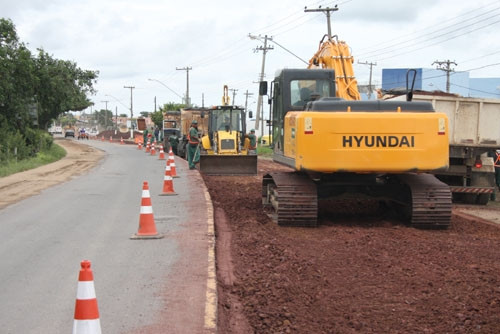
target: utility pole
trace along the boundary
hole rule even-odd
[[[368,98],[370,101],[372,94],[372,67],[377,65],[376,61],[375,63],[369,62],[362,62],[358,61],[358,65],[359,64],[369,65],[370,66],[369,83],[368,89],[369,89],[368,94]]]
[[[233,98],[232,102],[233,101],[232,105],[237,105],[235,104],[235,100],[236,92],[239,90],[237,89],[228,89],[233,92]]]
[[[245,131],[247,131],[246,126],[247,117],[248,113],[248,97],[252,95],[253,95],[253,93],[249,93],[247,89],[246,92],[243,94],[246,96],[245,99]]]
[[[117,110],[117,106],[115,106],[115,129],[119,128],[118,127],[118,121]]]
[[[154,98],[154,111],[156,114],[157,109],[156,96]]]
[[[184,70],[186,71],[187,79],[186,97],[186,107],[188,107],[188,109],[191,105],[189,95],[189,71],[192,70],[192,67],[185,67],[183,68],[176,68],[176,70]]]
[[[308,9],[305,6],[304,12],[323,12],[325,13],[327,17],[328,31],[328,39],[331,40],[332,36],[331,30],[331,26],[330,19],[331,15],[330,13],[338,10],[338,8],[336,4],[334,8],[326,7],[327,8]]]
[[[124,88],[130,89],[131,96],[130,99],[131,102],[130,103],[131,120],[132,123],[133,113],[133,89],[136,87],[132,86],[124,86]]]
[[[441,70],[446,72],[447,79],[446,86],[446,92],[449,93],[450,91],[450,72],[454,72],[454,70],[450,68],[452,64],[456,66],[457,66],[457,62],[448,60],[444,61],[437,61],[436,59],[436,61],[432,63],[432,65],[437,64],[437,65],[436,69]]]
[[[246,92],[243,94],[246,96],[245,101],[245,111],[247,111],[248,101],[248,97],[253,95],[253,93],[249,93],[247,89]]]
[[[264,37],[264,46],[257,47],[254,51],[263,51],[263,53],[261,71],[259,78],[259,82],[263,81],[264,80],[265,72],[265,58],[268,50],[272,50],[275,48],[267,45],[268,40],[272,42],[272,37],[268,37],[266,34]],[[257,105],[256,118],[255,129],[259,131],[259,124],[261,108],[263,111],[262,104],[262,96],[259,94]],[[253,35],[249,34],[250,39],[258,39],[258,37]],[[263,116],[262,114],[262,118],[263,120]]]
[[[104,118],[105,128],[107,128],[107,117],[108,105],[107,105],[109,101],[107,100],[103,100],[105,101],[100,101],[105,103],[105,114]]]

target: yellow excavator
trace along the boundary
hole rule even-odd
[[[272,110],[273,160],[292,168],[294,172],[276,172],[265,175],[262,182],[262,199],[264,206],[273,207],[278,225],[288,226],[316,226],[318,219],[318,201],[324,199],[329,200],[355,196],[359,199],[365,197],[377,199],[391,205],[412,227],[427,228],[448,228],[451,217],[451,195],[449,187],[427,172],[446,169],[448,165],[448,120],[446,114],[435,111],[430,103],[403,101],[360,101],[357,85],[352,68],[353,59],[345,42],[337,42],[329,33],[321,43],[318,51],[311,60],[307,69],[284,69],[278,72],[268,93],[268,82],[261,82],[259,94],[268,95]]]
[[[207,111],[209,119],[208,124],[208,133],[201,139],[200,170],[202,173],[212,175],[255,175],[257,172],[257,155],[250,154],[245,144],[246,124],[246,113],[244,109],[230,104],[230,99],[228,95],[228,88],[226,84],[224,87],[224,93],[221,105],[213,107]]]

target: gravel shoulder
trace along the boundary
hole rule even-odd
[[[420,230],[408,227],[388,215],[375,204],[356,201],[320,204],[319,228],[286,228],[277,226],[262,209],[261,196],[261,180],[264,173],[280,168],[271,162],[259,160],[259,175],[246,177],[222,176],[203,176],[216,210],[218,298],[218,333],[492,333],[500,333],[500,229],[499,225],[460,215],[455,207],[449,230]]]
[[[97,164],[104,156],[103,152],[95,148],[74,140],[60,138],[56,138],[55,142],[66,150],[66,156],[60,160],[37,168],[0,178],[0,192],[2,195],[0,198],[0,209],[4,208],[21,200],[40,193],[43,190],[55,185],[69,180],[73,177],[85,173]]]

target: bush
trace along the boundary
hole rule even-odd
[[[24,136],[19,130],[14,132],[3,127],[0,127],[0,162],[6,162],[12,160],[23,160],[35,156],[38,152],[48,150],[50,149],[53,143],[53,138],[45,131],[37,129],[26,128]]]

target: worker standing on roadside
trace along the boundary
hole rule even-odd
[[[188,149],[187,147],[188,159],[189,169],[191,170],[195,169],[195,163],[197,163],[199,159],[199,154],[197,160],[196,156],[199,148],[199,136],[197,128],[198,124],[196,120],[193,120],[188,134]]]
[[[146,147],[147,143],[148,133],[148,129],[146,129],[148,128],[144,129],[143,134],[143,146]]]
[[[249,154],[251,154],[255,155],[256,153],[256,143],[257,139],[255,134],[255,130],[253,129],[251,129],[250,134],[246,135],[249,140]]]

